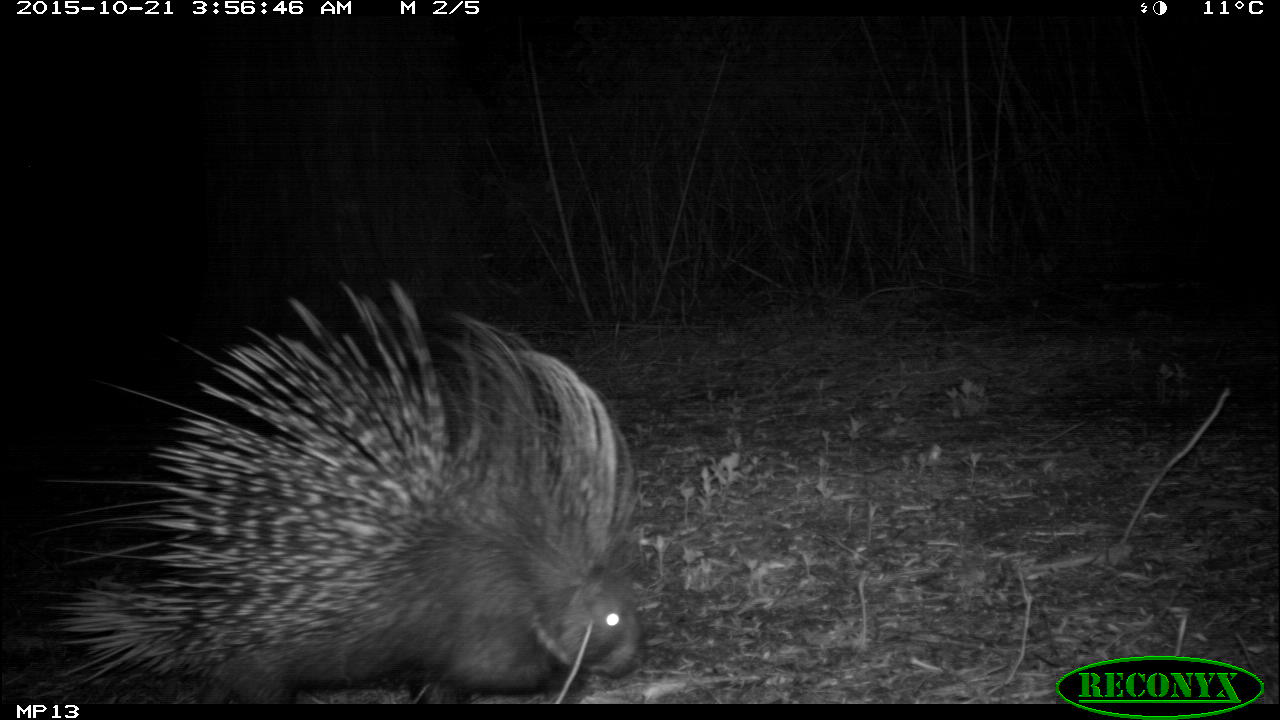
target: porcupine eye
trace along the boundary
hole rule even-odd
[[[627,599],[614,596],[608,596],[598,599],[593,611],[593,620],[597,632],[601,634],[601,639],[606,642],[616,642],[620,639],[627,637],[631,631],[630,626],[635,624],[634,612]]]
[[[595,625],[590,645],[591,663],[593,670],[612,676],[617,676],[634,667],[640,638],[639,627],[633,611],[628,606],[626,601],[615,598],[599,598],[592,614]]]
[[[620,626],[626,622],[625,615],[625,610],[619,598],[605,595],[605,597],[597,598],[592,609],[592,620],[596,625],[597,631],[605,633],[617,632]]]

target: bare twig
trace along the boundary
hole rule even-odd
[[[1126,544],[1129,537],[1148,500],[1170,470],[1196,445],[1203,434],[1218,415],[1230,393],[1230,388],[1224,388],[1213,410],[1209,416],[1202,424],[1190,440],[1164,467],[1148,487],[1133,515],[1119,543],[1121,545]]]

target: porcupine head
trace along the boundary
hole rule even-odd
[[[492,544],[490,536],[480,543],[453,544],[454,564],[435,577],[451,584],[451,591],[435,594],[435,622],[416,626],[449,630],[434,633],[419,649],[428,678],[434,676],[447,688],[488,692],[515,692],[551,688],[561,683],[582,653],[581,667],[590,671],[617,677],[634,667],[640,633],[627,576],[611,567],[580,568],[580,556],[558,558],[544,545],[531,552],[528,545]],[[462,564],[455,562],[470,555]]]

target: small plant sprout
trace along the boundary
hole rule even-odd
[[[976,470],[982,457],[982,453],[973,451],[970,451],[964,460],[969,469],[970,479],[971,486],[975,482],[976,476]]]
[[[946,393],[952,402],[952,417],[957,419],[981,414],[987,409],[988,403],[984,386],[965,378],[959,388],[949,388]]]
[[[855,442],[858,438],[861,430],[866,424],[851,415],[848,418],[849,421],[847,434],[850,441]]]

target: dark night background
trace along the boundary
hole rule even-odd
[[[380,297],[393,279],[429,309],[467,311],[497,324],[684,323],[838,304],[893,287],[956,287],[991,300],[983,309],[1063,306],[1062,314],[1097,320],[1128,312],[1123,288],[1151,290],[1161,312],[1206,318],[1274,315],[1274,227],[1261,222],[1261,208],[1273,206],[1274,178],[1262,175],[1276,124],[1264,101],[1274,47],[1259,16],[1204,17],[1188,11],[1177,17],[853,18],[247,18],[193,22],[185,18],[22,18],[11,56],[11,206],[18,222],[6,235],[10,441],[17,446],[96,430],[116,418],[171,415],[102,382],[195,404],[192,381],[209,378],[203,353],[250,339],[244,328],[299,333],[286,299],[297,298],[341,328],[350,311],[340,284]]]
[[[431,308],[468,310],[497,320],[593,319],[641,320],[752,313],[798,301],[862,297],[881,288],[923,281],[1017,292],[1059,287],[1090,297],[1105,283],[1154,282],[1232,293],[1187,295],[1200,308],[1265,302],[1274,263],[1258,222],[1261,164],[1268,133],[1256,84],[1262,70],[1261,22],[1193,17],[971,19],[963,29],[959,19],[467,18],[124,22],[32,20],[17,78],[13,204],[18,219],[6,286],[17,358],[46,422],[67,418],[88,377],[134,386],[184,354],[162,338],[171,336],[205,349],[243,338],[243,327],[296,330],[284,298],[297,297],[323,314],[345,305],[338,283],[379,294],[393,278]],[[528,65],[532,50],[565,224],[549,181]]]

